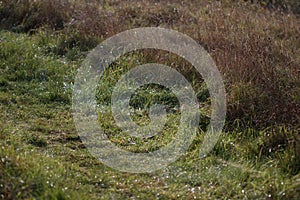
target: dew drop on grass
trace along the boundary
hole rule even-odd
[[[191,192],[194,193],[195,193],[195,188],[191,188]]]

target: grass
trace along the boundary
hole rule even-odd
[[[64,1],[64,6],[57,12],[50,11],[61,4],[44,4],[39,1],[18,1],[15,7],[10,1],[0,1],[1,28],[0,39],[0,199],[297,199],[300,195],[299,90],[299,18],[295,15],[267,9],[259,5],[241,2],[225,1],[203,1],[198,4],[192,1],[135,1],[131,5],[126,1],[104,1],[100,4],[92,1],[87,4],[82,1],[70,2]],[[191,83],[202,106],[199,128],[199,133],[186,153],[166,168],[152,173],[135,174],[119,172],[106,166],[90,155],[78,135],[72,118],[71,97],[75,75],[87,53],[105,38],[123,30],[143,26],[158,26],[170,28],[186,33],[200,43],[213,57],[224,78],[227,92],[228,112],[224,133],[213,150],[207,157],[200,159],[198,154],[209,119],[210,109],[210,98],[203,80],[193,69],[191,65],[175,55],[162,51],[144,50],[124,55],[106,70],[97,89],[97,99],[102,108],[98,118],[110,139],[120,147],[135,152],[148,152],[165,145],[172,139],[178,128],[180,115],[176,98],[166,89],[153,85],[142,87],[132,98],[130,104],[135,109],[131,117],[139,124],[149,124],[148,107],[154,103],[162,103],[168,106],[168,121],[161,134],[151,138],[141,140],[122,133],[115,123],[110,108],[110,98],[114,85],[121,76],[134,66],[150,62],[156,62],[168,65],[180,71]],[[33,27],[29,19],[39,20]],[[46,18],[50,12],[56,17]],[[8,7],[14,12],[5,12]],[[45,12],[45,6],[50,9]]]

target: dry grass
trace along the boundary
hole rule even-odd
[[[96,46],[98,39],[103,39],[125,30],[138,27],[155,26],[170,28],[183,32],[198,41],[211,54],[225,79],[228,95],[228,121],[233,122],[237,119],[242,119],[245,124],[259,126],[281,124],[289,124],[294,125],[299,124],[299,96],[300,32],[300,23],[298,18],[292,14],[287,14],[277,11],[270,11],[258,5],[240,1],[234,2],[224,1],[204,1],[200,3],[196,1],[160,1],[156,0],[128,1],[44,1],[17,0],[13,1],[1,1],[2,28],[9,28],[20,31],[32,31],[44,25],[56,30],[61,29],[66,36],[61,42],[57,52],[61,55],[66,53],[66,47],[79,45],[81,50],[85,51]]]
[[[51,1],[46,1],[24,0],[4,0],[0,1],[0,5],[1,9],[0,14],[1,18],[1,22],[0,29],[11,29],[18,32],[29,32],[34,30],[43,26],[47,26],[52,29],[56,30],[63,29],[66,22],[70,19],[69,17],[73,10],[71,4],[66,1],[57,0]]]

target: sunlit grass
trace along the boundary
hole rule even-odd
[[[94,30],[89,29],[83,21],[73,27],[69,25],[57,31],[51,21],[43,22],[39,28],[29,31],[31,35],[24,33],[14,33],[10,31],[25,31],[26,24],[19,25],[9,31],[0,31],[0,199],[251,199],[296,199],[300,194],[299,168],[300,164],[300,144],[297,111],[299,107],[299,75],[296,68],[299,64],[299,38],[296,37],[298,20],[295,16],[270,12],[258,6],[242,3],[232,4],[226,1],[218,2],[202,1],[201,6],[186,2],[184,6],[179,7],[178,1],[164,7],[162,2],[155,3],[140,1],[133,5],[129,5],[124,1],[108,2],[100,6],[94,2],[88,5],[89,12],[85,12],[81,4],[76,4],[81,14],[76,20],[100,15],[94,9],[100,9],[102,14],[113,15],[94,22]],[[201,104],[201,115],[198,134],[186,153],[166,168],[153,173],[137,174],[121,173],[104,165],[90,154],[79,137],[72,118],[71,97],[75,74],[87,52],[108,36],[125,29],[136,27],[157,25],[175,29],[190,35],[206,48],[215,60],[225,79],[229,109],[224,133],[211,153],[206,158],[199,158],[199,151],[209,119],[210,112],[210,98],[205,84],[199,74],[195,73],[190,65],[175,55],[160,51],[145,50],[124,55],[106,70],[97,87],[97,99],[99,106],[98,120],[110,140],[121,148],[135,152],[146,152],[153,151],[169,143],[178,130],[180,114],[178,102],[174,95],[168,89],[152,85],[142,87],[131,99],[132,118],[137,124],[144,125],[149,124],[149,107],[154,103],[162,103],[168,106],[168,121],[159,135],[146,139],[138,139],[123,133],[116,125],[110,109],[110,99],[114,86],[121,76],[134,66],[149,62],[156,62],[168,65],[180,71],[191,83]]]

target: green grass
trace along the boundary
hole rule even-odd
[[[80,65],[80,59],[76,61],[63,60],[55,55],[46,53],[54,38],[43,33],[32,36],[24,34],[17,34],[1,31],[1,38],[1,111],[0,188],[0,198],[7,199],[71,199],[75,198],[88,199],[174,199],[178,198],[187,199],[197,198],[202,199],[214,198],[237,199],[292,199],[299,196],[299,161],[293,148],[279,139],[277,143],[272,140],[268,141],[272,134],[281,135],[291,141],[293,136],[292,130],[282,127],[260,131],[253,129],[238,129],[223,136],[211,154],[202,160],[198,156],[198,150],[202,140],[203,133],[198,136],[189,149],[180,159],[173,163],[165,169],[149,174],[138,174],[122,173],[105,166],[99,161],[91,156],[80,140],[73,123],[70,107],[71,87],[76,70]],[[168,143],[172,138],[172,133],[177,131],[179,112],[170,112],[167,127],[162,135],[145,141],[135,140],[125,135],[118,134],[120,130],[115,125],[109,109],[98,114],[99,118],[111,140],[121,147],[135,152],[150,151]],[[105,99],[98,98],[103,102],[107,101],[115,79],[121,75],[120,68],[113,68],[102,79],[104,86],[101,91],[106,93]],[[137,105],[142,106],[153,99],[150,94],[155,87],[145,88],[135,99]],[[140,112],[133,116],[138,123],[145,123],[147,117]],[[123,70],[128,69],[136,63],[127,63],[121,60],[119,64],[125,63]],[[176,106],[176,101],[172,103],[169,96],[166,103]],[[49,45],[40,42],[48,36]],[[157,95],[163,97],[169,92],[162,92]],[[201,90],[197,93],[199,98],[205,90]],[[207,124],[207,119],[203,118],[200,122]]]
[[[101,12],[117,14],[99,22],[94,22],[96,31],[100,31],[100,36],[86,28],[83,21],[77,25],[78,31],[67,25],[58,32],[52,21],[42,17],[39,25],[27,33],[14,33],[26,31],[28,17],[9,31],[0,30],[0,199],[297,199],[300,195],[300,141],[296,115],[299,104],[299,77],[293,67],[299,65],[299,46],[297,42],[295,25],[299,19],[275,13],[276,18],[270,18],[268,11],[262,11],[257,5],[239,4],[235,8],[227,1],[208,3],[200,9],[188,2],[186,6],[176,10],[178,2],[158,8],[146,1],[140,1],[136,5],[129,6],[120,1],[113,2],[109,1],[99,7]],[[106,70],[97,87],[97,101],[102,109],[98,114],[98,119],[111,141],[121,148],[135,152],[147,152],[155,150],[167,144],[174,137],[179,125],[180,112],[177,98],[167,89],[153,84],[140,88],[130,101],[130,107],[136,109],[130,115],[137,124],[145,125],[149,123],[148,108],[155,103],[161,103],[168,106],[168,121],[160,135],[146,139],[138,139],[121,132],[115,123],[110,108],[110,99],[114,86],[120,77],[134,66],[150,62],[156,62],[172,66],[185,76],[192,85],[201,104],[201,114],[199,126],[199,132],[187,152],[166,168],[152,173],[133,174],[120,172],[104,165],[90,154],[82,142],[77,132],[73,121],[71,99],[75,75],[87,53],[107,36],[123,29],[157,24],[169,27],[188,33],[207,49],[215,60],[225,79],[229,109],[224,132],[212,152],[204,158],[199,158],[199,151],[210,116],[210,100],[206,85],[198,74],[192,71],[191,65],[175,55],[160,51],[145,50],[124,55]],[[80,19],[99,15],[92,10],[99,4],[92,3],[86,8],[78,3],[75,7],[79,7]],[[68,22],[70,12],[56,13],[64,22]],[[128,19],[111,30],[109,22]],[[232,33],[224,27],[219,26],[225,23],[229,24],[236,32]],[[5,20],[1,23],[8,29],[10,24]],[[220,16],[219,8],[229,15]],[[207,24],[200,30],[196,27],[200,24]],[[266,77],[270,78],[270,84],[263,81]],[[6,20],[14,20],[12,13]],[[235,22],[240,17],[245,23]],[[285,25],[280,25],[278,21],[285,21]],[[0,4],[1,13],[5,2]],[[272,38],[273,42],[268,42],[267,37]],[[256,67],[257,63],[261,63],[261,68]],[[104,23],[103,27],[96,23]]]

